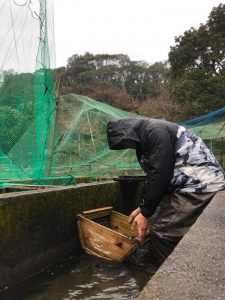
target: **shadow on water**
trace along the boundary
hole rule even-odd
[[[1,295],[1,300],[20,300],[24,299],[29,300],[62,300],[85,299],[113,299],[117,300],[128,299],[135,299],[139,293],[151,276],[144,267],[137,266],[129,262],[123,263],[116,263],[107,261],[85,254],[80,257],[71,257],[57,263],[33,278],[25,281],[18,285],[8,290]]]

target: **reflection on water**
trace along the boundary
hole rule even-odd
[[[26,281],[3,294],[1,298],[3,300],[20,300],[24,299],[29,300],[62,300],[85,299],[113,299],[117,300],[128,299],[135,299],[145,284],[149,280],[150,276],[143,267],[137,267],[130,263],[120,263],[110,262],[85,254],[79,258],[71,257],[58,263],[43,272],[34,278]]]

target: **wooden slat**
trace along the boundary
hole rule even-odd
[[[132,231],[131,226],[131,225],[128,221],[128,216],[126,216],[117,212],[113,211],[112,212],[110,219],[110,226],[112,230],[119,232],[124,235],[131,238],[136,238],[137,236],[137,228],[133,229]],[[144,245],[145,244],[150,240],[150,236],[148,234],[140,244],[140,246]]]
[[[124,260],[127,255],[135,250],[138,246],[137,241],[129,239],[118,232],[112,230],[108,228],[94,222],[82,216],[78,219],[78,228],[80,228],[80,232],[82,236],[81,240],[82,246],[87,252],[91,253],[103,258],[111,260],[120,261]]]
[[[136,237],[137,235],[137,231],[136,229],[134,230],[131,229],[131,224],[129,224],[128,220],[128,216],[126,216],[117,212],[113,211],[110,218],[110,223],[111,229],[115,230],[115,231],[119,232],[124,235],[130,237]]]
[[[108,207],[101,208],[85,211],[82,212],[83,215],[89,219],[92,220],[96,218],[103,217],[111,214],[112,210],[112,206],[108,206]]]

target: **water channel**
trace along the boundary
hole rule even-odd
[[[56,263],[31,279],[24,281],[18,285],[5,291],[1,296],[1,300],[62,300],[85,299],[109,299],[114,300],[131,299],[135,299],[139,293],[151,276],[145,267],[139,267],[130,262],[120,263],[106,261],[96,257],[91,256],[87,254],[84,254],[80,257],[70,257]]]

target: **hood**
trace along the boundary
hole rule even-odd
[[[125,149],[125,147],[124,146],[120,144],[122,140],[127,139],[129,139],[135,142],[140,142],[137,132],[136,128],[137,129],[142,121],[142,120],[134,118],[125,118],[123,119],[114,119],[108,122],[107,127],[107,136],[109,147],[110,149],[115,150]]]

